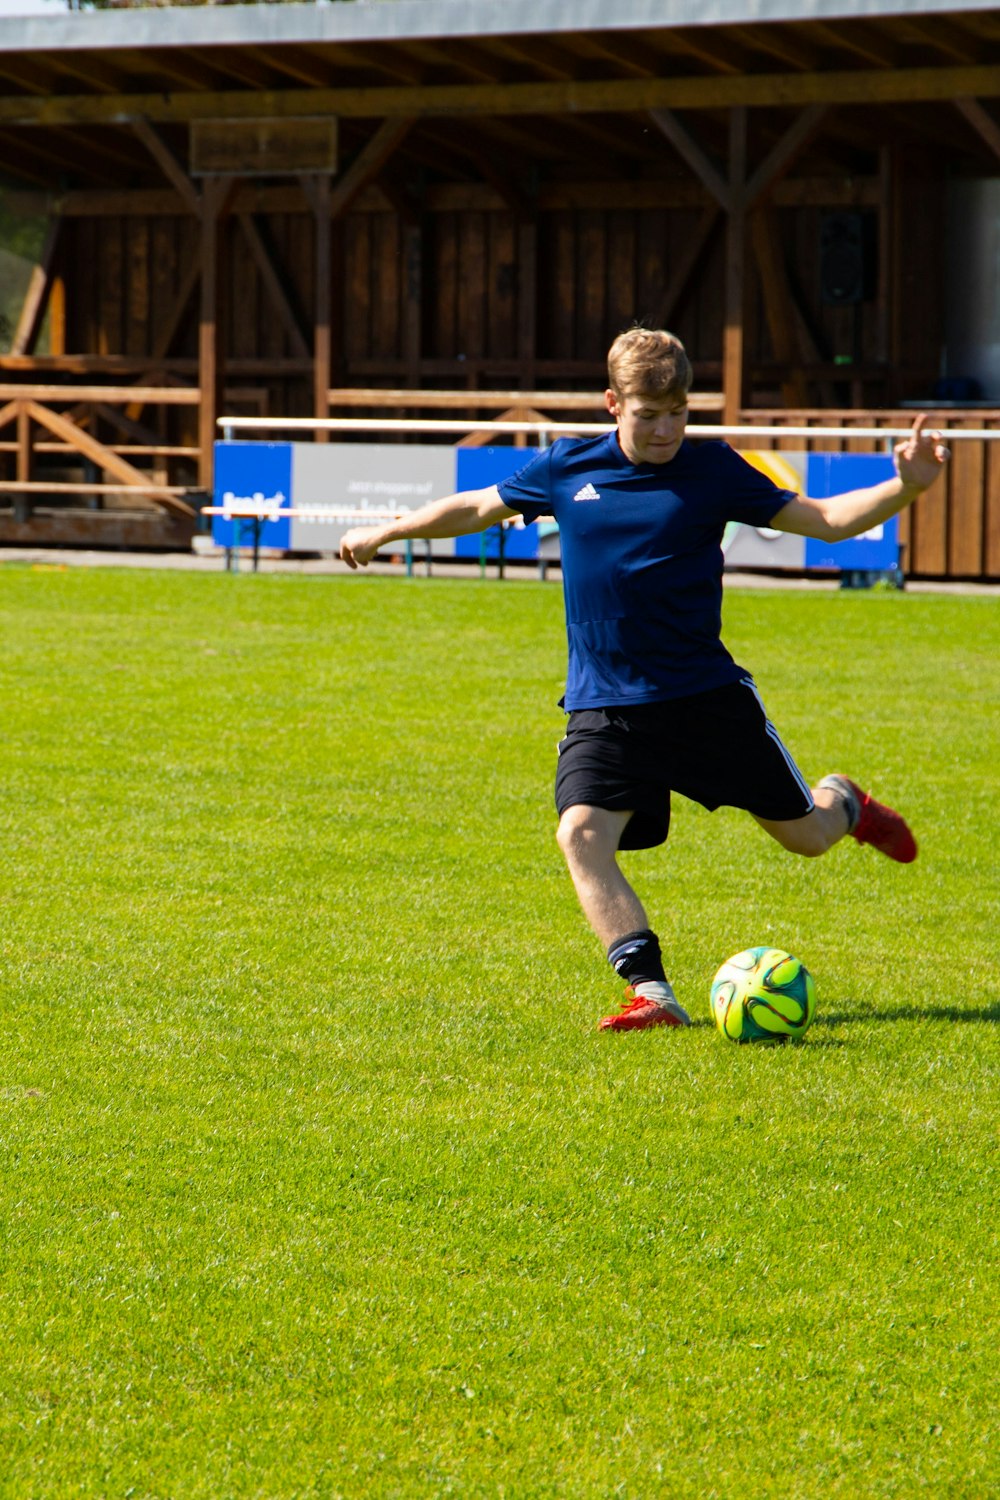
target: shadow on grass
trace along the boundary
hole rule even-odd
[[[801,1046],[835,1048],[842,1048],[850,1045],[845,1041],[838,1038],[817,1035],[816,1028],[822,1024],[822,1018],[818,1018],[807,1035],[785,1038],[778,1036],[768,1041],[759,1041],[753,1044],[757,1050],[783,1050],[786,1046],[796,1048]],[[698,1018],[691,1021],[691,1030],[702,1029],[716,1030],[714,1020]],[[827,1024],[833,1024],[833,1018],[826,1018]],[[738,1046],[748,1044],[733,1044]]]
[[[830,1027],[861,1022],[892,1022],[930,1020],[964,1023],[1000,1023],[1000,1002],[983,1007],[970,1009],[947,1006],[929,1006],[925,1007],[909,1006],[890,1011],[867,1010],[869,1011],[823,1013],[817,1017],[815,1025]]]

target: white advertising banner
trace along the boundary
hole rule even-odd
[[[455,450],[451,445],[429,446],[355,443],[292,443],[292,492],[295,509],[330,509],[330,519],[291,517],[291,549],[297,551],[336,552],[348,525],[364,524],[361,519],[347,523],[336,518],[336,511],[408,511],[455,492]],[[436,555],[453,555],[455,542],[449,539],[433,545]]]

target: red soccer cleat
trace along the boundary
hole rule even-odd
[[[878,802],[846,776],[835,775],[826,778],[819,784],[832,786],[844,795],[849,808],[856,808],[857,816],[850,833],[857,842],[870,845],[896,862],[909,863],[915,860],[918,851],[915,839],[905,819],[893,809]]]
[[[664,986],[664,999],[653,999],[647,994],[639,994],[630,988],[626,990],[625,1001],[619,1013],[603,1018],[598,1024],[598,1029],[619,1031],[645,1029],[662,1025],[682,1027],[691,1025],[690,1018],[676,1000],[668,986]]]

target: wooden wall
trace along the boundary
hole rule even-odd
[[[335,224],[331,274],[336,315],[332,383],[398,380],[401,373],[432,385],[446,373],[459,383],[480,384],[490,371],[527,384],[593,381],[613,335],[634,321],[667,322],[684,340],[702,379],[719,381],[726,241],[721,214],[676,297],[666,296],[700,229],[703,207],[619,208],[586,207],[541,211],[529,222],[502,208],[430,212],[409,220],[387,207],[357,210]],[[878,370],[868,404],[882,404],[920,393],[939,365],[943,303],[941,250],[930,185],[900,225],[891,298],[843,308],[824,306],[819,295],[819,204],[778,208],[775,219],[795,314],[810,329],[820,365],[853,355]],[[102,354],[196,356],[197,300],[193,295],[166,352],[160,346],[175,317],[174,301],[197,252],[198,222],[188,215],[130,215],[67,219],[61,261],[67,281],[67,348]],[[301,332],[298,342],[275,304],[236,217],[226,223],[225,349],[229,361],[272,362],[276,400],[291,372],[278,367],[310,347],[315,288],[315,226],[307,213],[265,213],[252,219]],[[751,257],[746,296],[747,406],[770,401],[780,374],[764,305],[763,280]],[[821,404],[818,375],[811,396]],[[919,319],[909,311],[919,298]]]
[[[726,244],[724,214],[706,229],[706,204],[690,192],[672,202],[638,201],[614,208],[611,184],[604,203],[595,190],[529,211],[478,190],[429,203],[391,203],[372,190],[333,226],[330,272],[333,308],[331,386],[598,390],[603,384],[605,350],[616,333],[635,320],[670,325],[688,345],[700,390],[720,388]],[[878,208],[882,295],[855,308],[824,306],[819,290],[820,219],[828,207],[844,207],[845,186],[832,183],[828,203],[816,188],[788,187],[771,207],[781,261],[786,314],[808,356],[801,370],[808,409],[892,410],[902,401],[929,396],[941,354],[945,275],[940,160],[900,151],[889,175],[850,186],[846,196]],[[197,219],[161,210],[67,217],[59,258],[66,285],[66,348],[96,354],[131,356],[195,385],[198,378]],[[316,222],[305,206],[254,212],[249,233],[238,212],[225,221],[223,328],[228,410],[312,416],[315,399],[311,360],[316,289]],[[920,503],[910,533],[909,569],[926,575],[1000,576],[1000,450],[972,443],[957,450],[947,492]],[[775,349],[774,289],[751,256],[745,293],[746,411],[781,408],[786,370]],[[187,407],[159,414],[173,441],[196,441],[195,414]]]

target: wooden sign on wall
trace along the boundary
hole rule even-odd
[[[335,173],[337,169],[338,123],[335,117],[284,118],[192,121],[190,128],[190,168],[192,176],[234,175],[248,177],[290,175],[308,172]]]

